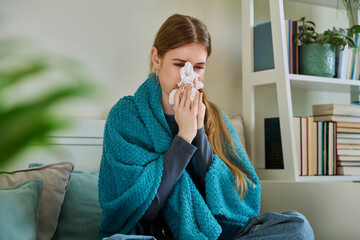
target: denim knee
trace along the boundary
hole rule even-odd
[[[298,218],[299,222],[301,222],[298,227],[298,232],[302,237],[302,239],[306,240],[310,239],[308,240],[314,239],[314,234],[311,226],[309,222],[306,217],[302,214],[296,211],[288,211],[283,213],[284,214],[294,216]]]

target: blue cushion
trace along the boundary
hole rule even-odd
[[[83,240],[99,239],[98,231],[98,227],[100,223],[102,211],[99,204],[98,195],[98,179],[99,173],[98,171],[89,173],[74,170],[71,175],[70,184],[65,196],[58,221],[57,229],[53,238],[55,240]],[[35,167],[43,165],[36,163],[34,164],[30,164],[29,167]]]
[[[38,212],[42,191],[43,181],[40,179],[32,179],[20,183],[10,188],[0,188],[0,239],[17,239],[32,240],[36,239],[38,222]]]

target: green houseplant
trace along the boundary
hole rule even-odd
[[[0,42],[0,149],[0,168],[8,164],[33,141],[46,143],[46,136],[51,132],[68,126],[69,122],[62,120],[55,116],[54,111],[54,107],[66,101],[75,97],[83,96],[90,93],[92,88],[89,82],[90,77],[82,71],[78,62],[67,58],[48,54],[31,52],[27,54],[23,54],[34,47],[32,43],[29,45],[27,41],[16,39],[2,39]],[[48,85],[55,72],[60,79],[62,84],[41,89],[41,85]],[[19,90],[23,83],[27,89],[33,91],[33,96],[28,96]]]
[[[300,23],[298,32],[294,38],[294,42],[299,44],[299,73],[302,74],[319,76],[330,77],[334,77],[336,66],[336,56],[340,50],[344,50],[345,46],[355,47],[355,41],[352,35],[359,30],[359,26],[354,26],[348,29],[336,28],[326,30],[324,33],[320,34],[316,32],[315,28],[316,26],[314,22],[305,20],[305,16],[299,19],[299,23]]]

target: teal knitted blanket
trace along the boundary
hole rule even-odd
[[[161,180],[163,169],[163,157],[172,142],[172,134],[164,115],[161,104],[161,89],[157,81],[150,74],[148,79],[140,86],[134,95],[121,98],[112,108],[107,119],[104,134],[103,152],[100,169],[99,184],[99,199],[103,212],[100,228],[100,236],[105,237],[116,233],[129,234],[140,234],[139,222],[155,196]],[[185,170],[171,191],[161,210],[164,218],[176,239],[182,240],[195,239],[217,239],[221,233],[223,224],[239,227],[244,225],[250,217],[260,214],[260,182],[236,134],[227,117],[223,114],[227,126],[234,140],[236,150],[241,158],[237,160],[237,164],[248,170],[249,176],[253,182],[246,178],[249,189],[245,197],[241,201],[237,194],[232,173],[223,161],[215,154],[205,179],[205,200],[201,195],[189,175]]]

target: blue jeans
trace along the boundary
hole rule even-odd
[[[258,215],[253,217],[249,219],[247,223],[234,234],[232,240],[244,240],[248,239],[257,240],[264,240],[262,239],[271,240],[313,240],[314,236],[313,231],[310,225],[305,216],[295,211],[288,211],[283,213],[277,213],[269,212]],[[104,238],[103,240],[155,240],[155,238],[150,236],[142,236],[128,235],[116,234],[108,238]]]
[[[306,217],[299,213],[295,211],[288,211],[283,213],[279,213],[267,212],[254,217],[250,218],[246,224],[236,232],[232,239],[233,240],[258,239],[257,240],[265,239],[268,240],[274,239],[279,240],[285,239],[298,240],[314,240],[314,234],[309,222],[307,221]]]
[[[106,238],[101,239],[104,240],[157,240],[154,237],[150,236],[133,235],[126,235],[120,234],[116,234]]]

